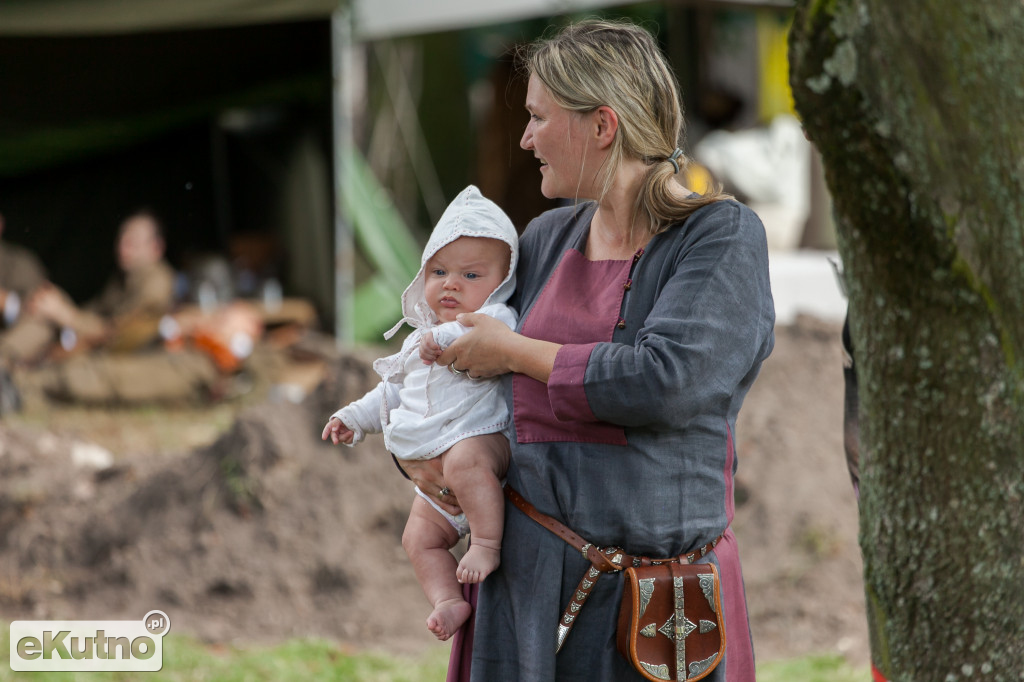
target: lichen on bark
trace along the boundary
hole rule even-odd
[[[1024,62],[1018,55],[1024,40],[1024,4],[1017,0],[972,3],[944,0],[909,5],[878,0],[798,0],[790,43],[791,85],[809,137],[821,150],[834,203],[839,243],[849,290],[851,323],[860,381],[862,476],[861,533],[873,658],[891,680],[1021,680],[1024,658],[1019,632],[1024,616],[1024,380],[1019,361],[1024,345]]]

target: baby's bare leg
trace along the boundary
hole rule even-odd
[[[463,599],[461,587],[455,577],[456,561],[449,549],[460,540],[457,531],[434,509],[424,500],[417,495],[414,500],[401,542],[408,555],[416,576],[428,599],[434,608],[426,622],[428,628],[439,640],[444,641],[454,634],[469,617],[472,609],[471,605]]]
[[[507,439],[498,433],[463,439],[442,455],[444,477],[454,491],[470,525],[471,535],[470,547],[455,571],[460,583],[481,583],[500,563],[500,551],[504,518],[504,500],[500,481],[507,471],[510,451]]]

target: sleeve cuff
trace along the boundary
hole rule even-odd
[[[348,428],[353,431],[353,438],[351,443],[342,443],[349,447],[355,446],[365,438],[365,431],[361,426],[358,419],[354,413],[354,408],[350,405],[338,410],[330,418],[337,418]]]
[[[591,354],[597,343],[589,344],[570,344],[562,346],[557,352],[553,368],[548,381],[548,394],[554,416],[561,421],[578,421],[591,422],[598,421],[591,409],[586,395],[584,383],[586,370]]]

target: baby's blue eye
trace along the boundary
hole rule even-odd
[[[443,276],[447,273],[442,269],[437,268],[432,270],[432,274],[436,276]]]
[[[475,273],[468,273],[465,275],[467,279],[476,279],[479,275]]]

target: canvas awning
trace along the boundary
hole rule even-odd
[[[458,30],[538,17],[570,14],[625,4],[620,0],[429,0],[1,0],[0,5],[0,37],[27,37],[100,36],[177,31],[332,18],[335,86],[334,161],[338,206],[353,210],[345,195],[351,191],[352,167],[348,159],[355,146],[350,125],[361,100],[353,84],[360,80],[353,76],[360,68],[354,55],[359,42],[435,32]],[[343,208],[335,216],[335,256],[338,339],[353,338],[352,233]],[[712,4],[754,7],[784,7],[792,5],[792,0],[668,0],[682,4]]]
[[[485,0],[389,0],[353,0],[355,29],[357,39],[369,40],[443,31],[456,30],[491,24],[539,17],[564,15],[628,3],[623,0]],[[706,3],[742,6],[762,6],[787,7],[793,5],[793,0],[697,0]],[[681,4],[694,3],[694,0],[675,0]]]
[[[552,16],[623,4],[622,0],[437,0],[334,0],[4,0],[0,4],[0,35],[90,35],[202,28],[325,18],[342,5],[351,4],[354,10],[357,39],[368,40],[462,28],[542,16]],[[791,6],[793,0],[712,0],[717,3],[745,6]]]
[[[406,0],[354,0],[354,15],[356,35],[359,39],[367,40],[441,31],[455,30],[481,25],[511,21],[541,16],[553,16],[607,6],[623,4],[621,0],[488,0],[484,3],[477,0],[441,0],[413,2]]]

